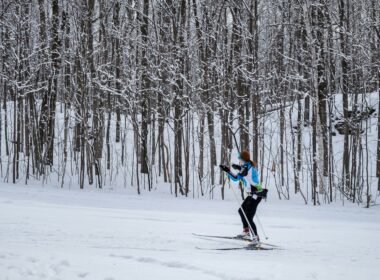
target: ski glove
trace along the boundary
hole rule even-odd
[[[241,166],[237,164],[232,164],[232,168],[233,168],[237,170],[241,170]]]
[[[267,194],[268,190],[267,189],[263,189],[259,191],[254,191],[253,194],[254,194],[258,197],[267,198]]]
[[[225,172],[230,172],[230,168],[224,165],[219,165],[220,169]]]

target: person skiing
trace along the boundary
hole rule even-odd
[[[253,218],[255,215],[257,208],[263,197],[266,198],[267,190],[263,189],[259,181],[257,169],[257,165],[254,161],[250,160],[250,153],[246,150],[242,150],[239,155],[240,165],[236,164],[232,164],[232,168],[238,170],[237,174],[232,173],[229,167],[224,165],[220,165],[221,170],[223,170],[231,180],[236,181],[241,181],[243,185],[246,197],[238,211],[242,221],[243,227],[243,233],[237,236],[244,239],[251,240],[250,229],[253,231],[252,236],[252,243],[257,244],[259,243],[259,238],[256,226],[253,220]]]

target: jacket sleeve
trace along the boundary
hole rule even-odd
[[[227,176],[233,181],[239,181],[238,176],[231,173],[232,172],[227,172]]]
[[[245,167],[241,170],[241,172],[236,175],[232,174],[231,172],[227,172],[228,177],[232,180],[235,181],[239,181],[246,176],[247,176],[248,172],[248,168],[246,167]]]

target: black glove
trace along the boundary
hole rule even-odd
[[[241,166],[237,164],[232,164],[232,168],[233,168],[240,171],[241,170]]]
[[[258,190],[251,192],[254,194],[258,196],[258,197],[267,198],[267,194],[268,190],[267,189],[263,189],[259,191]]]
[[[225,172],[230,172],[230,168],[224,165],[219,165],[220,169]]]

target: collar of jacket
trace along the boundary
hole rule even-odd
[[[252,166],[251,162],[246,162],[242,165],[242,169],[243,168],[247,167],[249,170]]]

